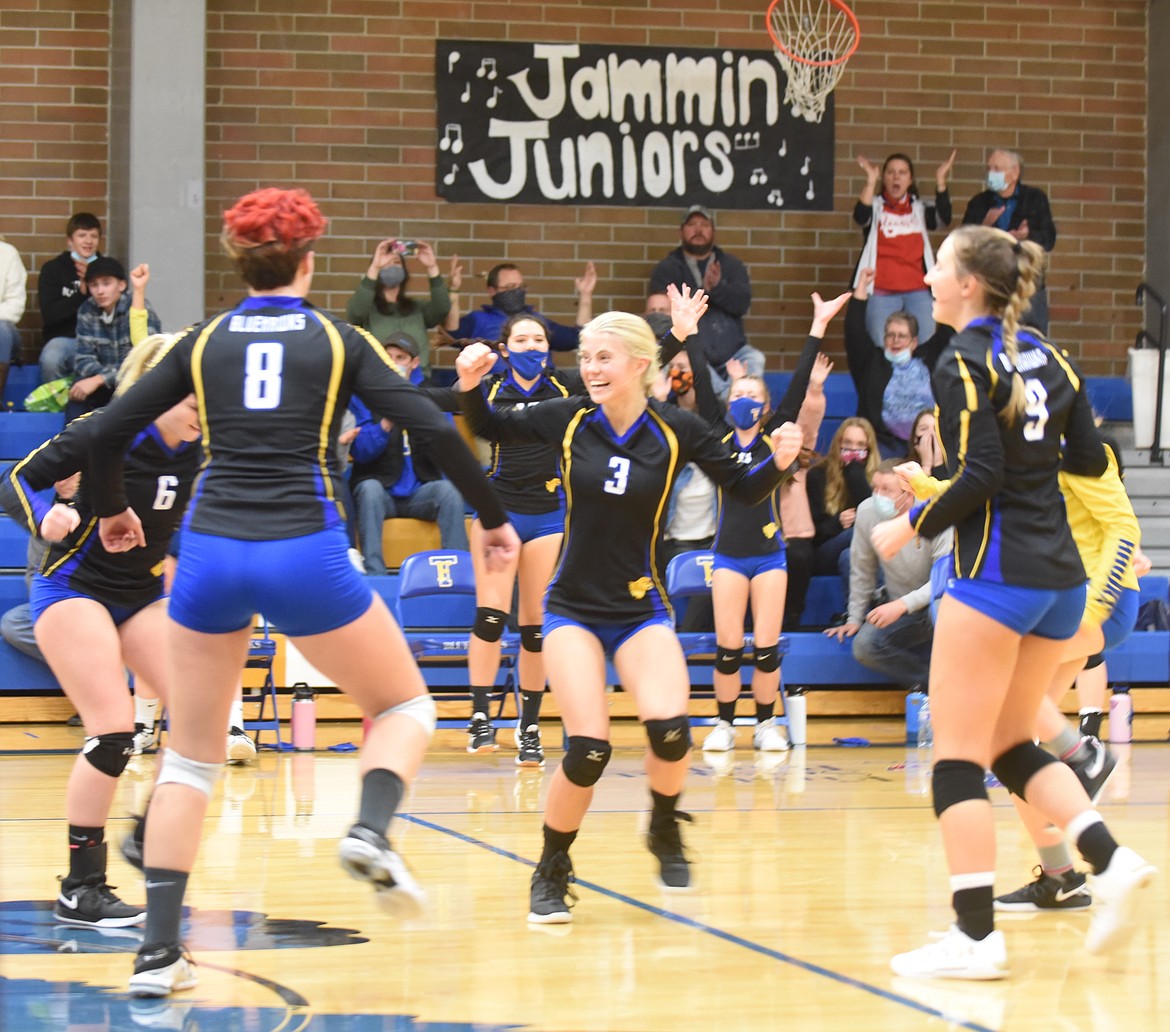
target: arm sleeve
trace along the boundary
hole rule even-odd
[[[1116,606],[1127,575],[1132,569],[1133,558],[1140,544],[1140,529],[1130,501],[1118,475],[1116,463],[1110,455],[1109,467],[1103,476],[1091,477],[1061,474],[1061,485],[1066,495],[1073,495],[1081,502],[1100,532],[1100,546],[1094,557],[1082,553],[1089,577],[1085,616],[1097,625],[1104,624]]]
[[[844,341],[849,371],[859,398],[864,397],[864,389],[870,365],[876,359],[876,347],[869,334],[866,325],[867,301],[851,298],[847,305],[844,327]]]
[[[773,415],[769,420],[765,430],[769,432],[784,423],[796,421],[808,390],[810,375],[818,353],[824,340],[810,335],[806,340],[791,379],[785,393],[776,407]]]
[[[138,346],[149,334],[149,316],[147,310],[132,307],[129,311],[129,327],[131,346]]]
[[[693,389],[695,393],[696,411],[708,424],[720,430],[724,429],[726,410],[715,391],[711,379],[709,367],[704,353],[697,337],[691,337],[685,346],[693,373]],[[674,339],[672,334],[668,334],[669,339]]]
[[[1029,223],[1029,239],[1040,245],[1047,251],[1051,251],[1056,244],[1057,233],[1051,212],[1050,205],[1047,195],[1037,188],[1032,190],[1032,201],[1027,215]]]
[[[19,523],[35,536],[39,535],[40,524],[53,503],[52,487],[57,482],[83,469],[88,456],[89,444],[93,429],[100,422],[94,415],[73,421],[60,433],[8,469],[0,482],[0,503],[10,517]]]
[[[528,408],[515,408],[502,411],[489,407],[482,390],[458,393],[460,404],[472,432],[483,439],[505,443],[560,443],[572,416],[582,407],[582,399],[576,396],[564,399],[553,399]]]
[[[926,215],[927,228],[931,230],[949,226],[953,217],[953,212],[951,198],[948,190],[936,191],[934,206],[927,206]]]
[[[350,331],[359,341],[356,353],[354,390],[376,415],[383,417],[410,433],[414,446],[428,453],[470,506],[479,513],[484,529],[494,529],[507,522],[506,516],[483,471],[453,424],[422,391],[396,374],[384,352],[372,338],[357,331]]]
[[[868,228],[872,220],[873,214],[873,208],[872,204],[865,204],[859,200],[855,204],[853,212],[853,221],[864,230]]]
[[[1067,473],[1084,476],[1102,476],[1109,466],[1109,455],[1100,437],[1085,389],[1084,380],[1078,377],[1077,393],[1065,427],[1065,443],[1062,459],[1062,469]]]
[[[552,351],[573,351],[579,346],[579,327],[571,327],[545,319],[549,330],[549,346]]]
[[[375,282],[367,276],[363,276],[353,294],[348,300],[346,308],[346,319],[352,324],[368,328],[369,313],[374,303]]]
[[[428,300],[422,303],[422,313],[425,324],[428,328],[441,324],[446,318],[451,308],[451,302],[448,289],[441,275],[429,278],[429,285],[430,291]]]
[[[847,614],[848,622],[858,625],[862,623],[870,607],[873,591],[877,584],[878,558],[870,540],[870,532],[876,523],[872,510],[872,503],[862,503],[858,510],[850,554],[850,572]]]
[[[64,289],[74,281],[64,278],[59,261],[52,260],[41,267],[38,283],[38,300],[43,323],[52,325],[67,320],[75,314],[86,299],[86,295],[76,294],[65,296]]]
[[[349,407],[355,418],[358,434],[351,443],[350,450],[354,462],[364,464],[376,460],[387,448],[391,433],[382,427],[380,418],[375,416],[360,398],[351,398]]]
[[[944,439],[957,441],[955,452],[955,476],[945,484],[945,489],[930,499],[915,505],[910,511],[910,520],[919,534],[931,537],[958,523],[994,495],[1003,482],[1003,450],[996,416],[989,398],[989,375],[986,366],[971,362],[958,350],[953,350],[936,373],[935,388],[940,413],[944,413],[954,432],[946,434]]]
[[[907,613],[914,613],[926,607],[931,599],[931,583],[928,575],[927,580],[917,588],[905,594],[895,601],[902,601],[907,609]]]
[[[795,462],[785,471],[778,470],[770,455],[749,469],[733,460],[727,446],[716,431],[693,414],[679,411],[680,419],[677,423],[686,461],[694,462],[714,482],[744,504],[757,504],[765,499],[798,468]]]

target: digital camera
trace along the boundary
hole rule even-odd
[[[417,255],[418,251],[418,243],[414,240],[403,240],[399,239],[394,241],[392,247],[394,252],[404,257],[413,257]]]

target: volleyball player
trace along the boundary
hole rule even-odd
[[[488,476],[522,542],[517,563],[495,572],[487,570],[478,546],[482,528],[478,518],[471,523],[472,558],[475,571],[477,611],[470,641],[468,662],[473,710],[468,728],[468,753],[496,751],[496,732],[489,717],[491,696],[499,667],[502,637],[511,605],[514,585],[519,577],[519,606],[521,711],[515,733],[518,766],[539,767],[545,765],[538,720],[545,686],[544,666],[541,658],[543,595],[553,572],[564,529],[564,502],[555,449],[549,444],[493,444]],[[577,371],[558,372],[547,368],[549,344],[544,321],[528,312],[511,317],[502,328],[499,349],[508,367],[481,385],[489,406],[495,409],[529,408],[542,402],[584,392]]]
[[[69,872],[62,880],[53,915],[58,922],[77,926],[123,927],[141,924],[146,912],[119,899],[108,884],[105,825],[118,781],[134,749],[134,704],[126,677],[127,667],[134,673],[139,691],[148,687],[166,699],[168,674],[165,649],[166,607],[161,571],[171,537],[182,517],[201,458],[194,443],[202,434],[193,396],[187,395],[134,438],[125,454],[127,496],[143,517],[144,547],[129,553],[107,551],[96,538],[92,477],[84,476],[70,502],[50,501],[41,493],[87,466],[90,442],[106,419],[102,411],[75,421],[61,433],[13,466],[0,482],[0,499],[9,515],[51,545],[29,590],[36,641],[63,690],[76,707],[85,729],[85,744],[71,771],[66,790]],[[153,335],[135,347],[118,372],[119,392],[128,388],[171,342],[167,335]]]
[[[891,556],[917,533],[931,537],[952,524],[956,529],[952,577],[939,607],[929,676],[936,756],[932,779],[934,803],[950,867],[955,923],[941,939],[892,959],[895,974],[930,978],[997,979],[1009,973],[1004,939],[993,927],[994,821],[983,778],[988,766],[1009,791],[1027,800],[1068,835],[1092,867],[1098,906],[1085,944],[1094,953],[1120,946],[1131,934],[1142,889],[1149,885],[1155,870],[1128,848],[1118,846],[1071,770],[1031,740],[1039,705],[1085,610],[1085,573],[1064,515],[1057,476],[1062,459],[1068,472],[1097,477],[1108,465],[1078,373],[1066,354],[1018,322],[1043,274],[1044,254],[1039,246],[987,227],[963,227],[946,239],[927,281],[933,292],[935,318],[959,331],[937,364],[932,383],[939,410],[939,429],[950,479],[903,517],[876,526],[872,537],[879,554]]]
[[[795,425],[778,429],[775,451],[755,467],[735,463],[715,431],[699,417],[646,397],[658,372],[658,347],[652,331],[640,317],[610,311],[583,327],[578,360],[588,396],[544,402],[534,408],[492,412],[477,387],[496,359],[485,345],[470,345],[456,360],[464,409],[475,432],[503,443],[540,442],[558,446],[566,498],[565,536],[558,564],[546,597],[543,652],[548,680],[561,708],[568,743],[562,764],[552,776],[546,802],[543,851],[530,886],[529,921],[545,925],[572,920],[566,899],[573,876],[569,852],[611,753],[605,658],[611,656],[623,687],[633,694],[650,743],[645,762],[653,802],[648,839],[664,887],[685,888],[691,881],[678,824],[691,818],[677,809],[687,770],[691,736],[686,711],[689,682],[685,661],[673,629],[670,609],[656,571],[659,522],[677,474],[684,464],[693,460],[711,479],[746,500],[761,501],[775,488],[798,453],[803,435]],[[672,296],[675,332],[681,341],[694,332],[705,296],[685,290]]]
[[[775,720],[774,710],[781,683],[779,643],[787,586],[786,556],[780,520],[779,492],[774,490],[765,504],[747,505],[720,489],[712,574],[712,596],[717,644],[714,683],[719,720],[703,742],[704,752],[729,752],[735,747],[734,714],[740,692],[746,618],[750,601],[754,637],[752,689],[756,712],[752,747],[762,752],[784,752],[789,743]],[[780,406],[772,413],[767,386],[760,376],[743,376],[732,380],[728,397],[728,417],[734,428],[722,439],[736,464],[753,466],[767,458],[774,446],[768,434],[783,423],[796,421],[828,323],[850,298],[849,292],[827,303],[813,293],[814,317],[798,368]],[[821,364],[827,376],[827,359]]]
[[[224,758],[223,728],[247,650],[254,614],[261,611],[292,639],[307,659],[351,695],[372,723],[361,754],[362,787],[358,819],[339,845],[342,865],[353,877],[370,881],[384,903],[401,913],[418,911],[420,890],[384,833],[422,759],[435,725],[435,708],[403,637],[385,605],[350,563],[340,504],[336,437],[351,393],[357,394],[377,414],[409,429],[413,441],[428,447],[479,515],[490,566],[511,560],[519,544],[475,459],[434,404],[394,372],[384,349],[374,338],[313,308],[306,300],[314,273],[314,244],[326,222],[307,192],[268,188],[244,196],[224,215],[224,246],[248,285],[250,296],[235,308],[185,332],[150,374],[108,408],[92,453],[102,540],[108,549],[130,549],[143,542],[138,516],[127,504],[119,455],[126,441],[150,419],[194,390],[204,431],[204,465],[186,525],[170,604],[171,730],[147,824],[145,851],[147,918],[129,990],[136,996],[161,996],[196,984],[195,971],[180,941],[181,904],[200,841],[202,819]]]

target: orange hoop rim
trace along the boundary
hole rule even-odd
[[[845,15],[849,22],[853,35],[853,41],[846,53],[832,60],[814,61],[795,53],[778,38],[774,26],[772,15],[775,8],[791,0],[771,0],[766,15],[768,32],[776,49],[792,60],[802,64],[814,67],[831,67],[845,63],[855,52],[859,45],[861,36],[859,23],[854,11],[842,0],[825,0]]]

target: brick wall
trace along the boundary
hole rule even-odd
[[[236,195],[261,183],[298,182],[314,192],[332,222],[318,253],[317,300],[339,312],[382,235],[420,236],[436,242],[442,265],[456,251],[476,277],[505,257],[522,264],[534,301],[555,318],[572,319],[572,278],[589,258],[597,263],[600,280],[594,307],[640,310],[648,269],[677,242],[677,209],[447,204],[434,197],[433,41],[436,37],[766,48],[765,0],[584,1],[512,0],[506,6],[473,0],[307,0],[289,6],[265,0],[208,0],[207,177],[207,307],[212,311],[239,295],[239,285],[217,250],[218,214]],[[993,0],[988,3],[857,0],[864,38],[837,91],[836,212],[720,212],[718,241],[749,264],[755,289],[748,334],[781,368],[807,329],[810,291],[832,293],[846,286],[861,241],[849,215],[863,179],[855,157],[903,150],[915,157],[924,186],[952,147],[960,149],[951,187],[958,215],[980,185],[988,145],[1018,148],[1028,161],[1025,180],[1048,190],[1060,236],[1049,281],[1053,331],[1094,374],[1120,373],[1139,322],[1132,295],[1144,265],[1146,0]],[[33,270],[62,247],[61,229],[71,211],[82,205],[106,216],[109,5],[101,0],[8,0],[0,14],[1,229]],[[39,344],[34,294],[26,320],[29,353]],[[478,304],[483,279],[465,278],[467,301]]]

